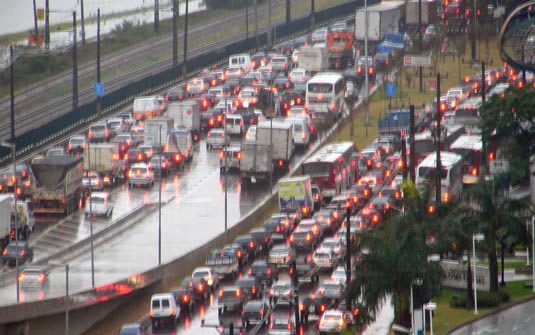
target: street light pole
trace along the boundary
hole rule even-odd
[[[226,140],[228,135],[227,132],[227,113],[228,109],[227,100],[227,94],[225,91],[225,101],[224,124],[224,128],[225,144],[222,149],[225,156],[225,160],[224,191],[224,218],[225,232],[227,232],[228,226],[228,201],[227,180],[227,169],[228,171],[227,162],[227,156],[228,150],[227,142]]]
[[[474,300],[474,315],[478,315],[477,298],[477,294],[476,265],[475,256],[476,258],[475,251],[475,247],[476,241],[483,241],[485,238],[483,234],[475,234],[472,236],[473,248],[473,260],[472,258],[473,266],[473,280]]]
[[[424,307],[424,311],[427,310],[429,311],[430,317],[430,335],[433,335],[433,324],[432,319],[433,315],[433,311],[436,310],[437,305],[433,302],[428,302]],[[424,320],[425,318],[425,311],[424,313]]]
[[[70,307],[69,302],[69,264],[65,264],[66,285],[65,305],[65,335],[69,335],[69,311]]]
[[[533,251],[532,260],[532,292],[535,292],[535,217],[532,217],[532,253]]]
[[[158,193],[159,198],[158,205],[158,264],[160,267],[161,263],[161,209],[161,182],[162,166],[161,168],[162,163],[161,158],[162,160],[162,150],[161,135],[162,127],[160,124],[159,129],[159,163],[159,173],[158,180],[159,188],[158,186],[159,195]]]
[[[365,72],[366,70],[365,77],[365,107],[366,125],[365,123],[366,129],[366,137],[368,137],[368,128],[370,124],[369,121],[369,117],[368,94],[368,84],[369,86],[368,79],[368,11],[367,0],[364,1],[365,9]]]
[[[351,282],[351,255],[350,251],[351,247],[350,226],[350,217],[351,213],[350,202],[352,200],[348,200],[346,204],[346,219],[347,217],[346,224],[346,286],[348,289]],[[350,295],[346,293],[346,310],[351,312],[352,308]]]

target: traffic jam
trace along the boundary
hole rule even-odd
[[[347,249],[351,250],[350,263],[361,260],[358,233],[384,223],[402,210],[401,176],[408,167],[401,154],[402,136],[408,141],[409,110],[391,110],[379,123],[380,138],[359,152],[351,141],[326,144],[303,161],[300,177],[284,177],[296,152],[306,152],[322,130],[346,114],[356,100],[366,72],[372,82],[377,71],[391,69],[400,56],[399,52],[388,55],[386,61],[378,57],[361,58],[353,65],[353,27],[342,21],[281,45],[273,50],[231,56],[225,69],[203,70],[195,77],[161,95],[136,98],[131,109],[93,124],[83,133],[70,137],[65,144],[52,147],[45,152],[0,172],[0,189],[7,197],[0,198],[2,231],[2,263],[10,267],[33,262],[34,252],[28,242],[34,228],[34,216],[70,215],[80,210],[86,216],[111,221],[115,218],[111,193],[124,184],[127,192],[150,190],[162,180],[176,178],[199,152],[199,142],[204,144],[208,154],[218,156],[221,175],[236,174],[242,188],[267,187],[271,181],[278,186],[279,211],[247,234],[238,236],[233,243],[211,251],[210,257],[177,287],[152,297],[147,317],[124,326],[124,334],[133,327],[147,327],[159,333],[190,327],[192,318],[201,318],[201,327],[214,327],[221,333],[276,334],[319,333],[339,332],[358,318],[358,308],[346,312],[345,296]],[[481,140],[477,128],[481,89],[482,85],[488,95],[500,94],[511,85],[518,85],[518,76],[506,65],[466,79],[417,114],[417,133],[414,140],[417,159],[416,184],[424,184],[435,167],[423,159],[435,151],[433,138],[439,130],[443,135],[443,150],[452,152],[451,166],[443,165],[449,172],[459,168],[460,174],[446,173],[447,187],[443,187],[442,202],[461,195],[463,185],[470,185],[479,173]],[[48,275],[46,267],[25,266],[17,279],[24,289],[46,288]],[[437,130],[433,115],[439,108],[443,126]],[[499,144],[493,144],[489,159],[500,156]],[[350,246],[346,243],[347,225],[350,233]]]

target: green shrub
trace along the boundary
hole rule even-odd
[[[455,308],[466,308],[469,306],[466,294],[454,294],[449,302],[450,307]]]
[[[511,298],[509,292],[505,290],[501,290],[499,291],[500,301],[504,303],[505,303],[509,302]]]
[[[477,299],[477,303],[479,307],[495,307],[499,306],[502,300],[501,301],[501,296],[499,292],[478,292]]]

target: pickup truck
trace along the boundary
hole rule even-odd
[[[237,277],[239,270],[239,262],[238,258],[234,252],[225,252],[224,250],[216,249],[211,252],[210,256],[206,260],[204,264],[214,270],[221,278],[225,278],[230,277],[235,279]]]

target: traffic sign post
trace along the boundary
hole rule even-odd
[[[94,85],[94,95],[97,97],[102,97],[104,94],[104,86],[102,82],[96,82]]]
[[[431,65],[431,57],[429,56],[414,56],[406,55],[408,56],[404,56],[403,63],[406,68],[406,66],[421,67],[430,67]]]
[[[390,83],[386,83],[386,96],[389,97],[394,97],[396,94],[396,83],[388,82]]]

